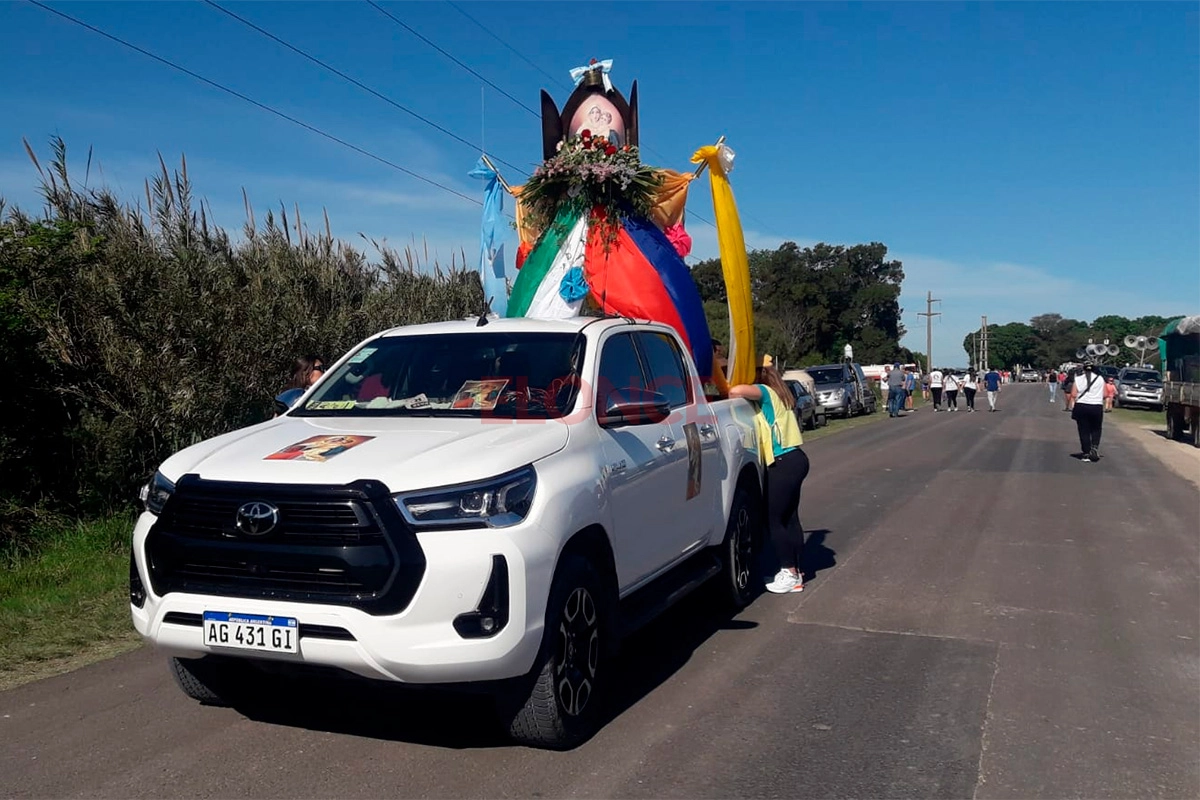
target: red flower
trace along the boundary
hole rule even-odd
[[[617,153],[617,149],[613,144],[609,144],[604,151],[606,155],[611,156]]]
[[[591,139],[592,135],[590,129],[583,129],[580,133],[580,137],[585,140]]]
[[[592,141],[589,137],[582,140],[582,146],[586,149],[591,149],[592,145]]]

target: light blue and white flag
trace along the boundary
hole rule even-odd
[[[486,181],[484,193],[481,233],[480,269],[485,298],[491,298],[491,311],[502,317],[506,316],[508,297],[503,255],[503,237],[502,219],[504,191],[497,174],[481,157],[468,176]]]

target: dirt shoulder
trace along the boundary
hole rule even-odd
[[[1167,438],[1165,421],[1149,423],[1114,413],[1106,422],[1113,421],[1125,432],[1129,434],[1149,453],[1182,477],[1200,488],[1200,448]]]

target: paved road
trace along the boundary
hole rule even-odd
[[[0,795],[20,797],[1018,797],[1200,797],[1200,496],[1194,486],[1154,462],[1133,440],[1110,425],[1099,465],[1073,460],[1074,426],[1036,385],[1006,388],[1000,413],[915,413],[813,443],[802,515],[818,574],[802,595],[762,597],[736,618],[714,618],[704,600],[690,601],[636,637],[623,656],[621,700],[615,717],[595,739],[567,754],[510,747],[491,733],[485,715],[471,699],[344,688],[245,713],[196,706],[176,691],[160,658],[145,650],[0,695]]]

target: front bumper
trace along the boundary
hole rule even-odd
[[[512,528],[419,532],[416,537],[427,564],[413,597],[399,614],[374,615],[351,605],[277,600],[266,597],[224,597],[173,591],[158,595],[147,567],[147,537],[158,517],[144,512],[135,525],[133,540],[135,563],[146,597],[141,607],[130,605],[134,626],[141,635],[170,655],[192,658],[215,654],[339,668],[369,678],[419,684],[488,681],[520,676],[531,669],[542,640],[546,600],[557,554],[555,540],[537,525],[534,515]],[[272,654],[206,646],[199,620],[205,610],[292,617],[301,625],[298,654]],[[489,638],[466,638],[455,629],[453,620],[478,608],[491,575],[494,555],[503,556],[508,572],[508,623]]]
[[[1142,405],[1160,407],[1163,403],[1162,394],[1162,390],[1148,390],[1127,389],[1118,391],[1117,396],[1118,401],[1123,405]]]
[[[845,396],[839,397],[817,394],[817,408],[827,414],[839,414],[849,410],[849,401]]]

